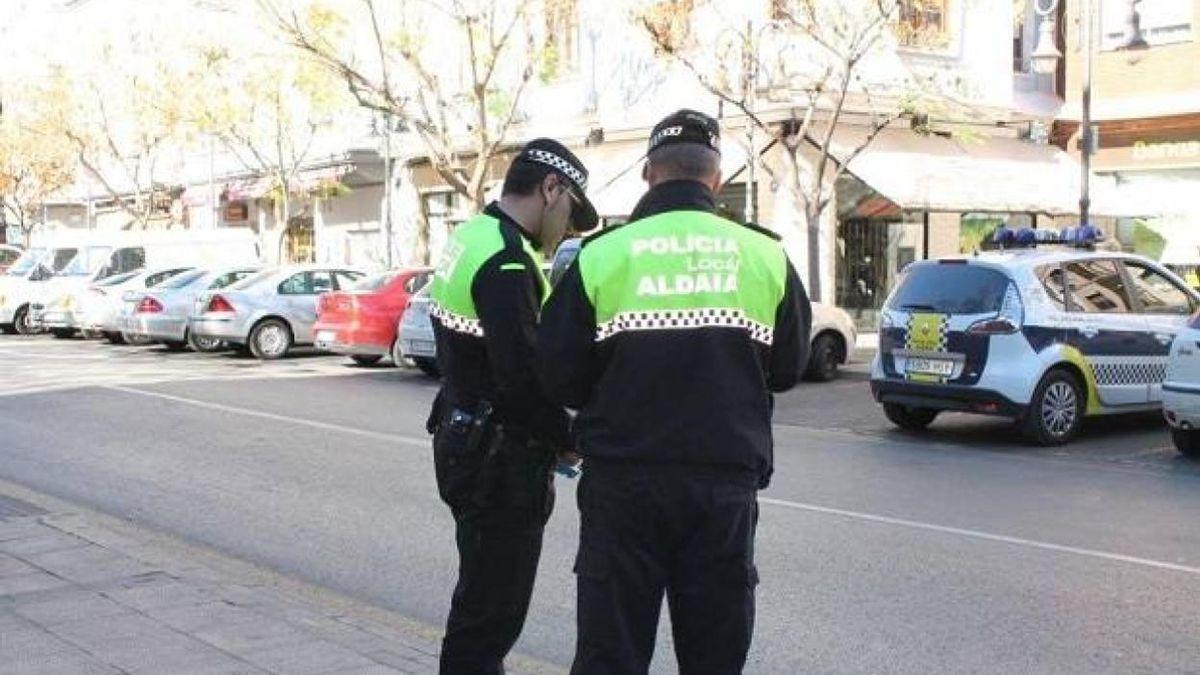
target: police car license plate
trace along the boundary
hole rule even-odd
[[[947,360],[913,357],[909,357],[906,362],[905,369],[907,373],[925,375],[935,375],[945,377],[952,375],[954,367],[954,361]]]

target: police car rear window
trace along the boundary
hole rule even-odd
[[[894,310],[932,312],[950,314],[981,314],[999,311],[1002,305],[1009,281],[1007,276],[995,270],[971,264],[922,264],[910,266],[902,278],[889,304],[889,308]]]

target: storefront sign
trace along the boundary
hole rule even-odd
[[[1136,141],[1132,148],[1133,159],[1140,161],[1148,161],[1170,159],[1193,159],[1200,158],[1200,140],[1193,140],[1189,141],[1148,143],[1144,141]]]
[[[248,218],[248,206],[246,202],[242,201],[234,201],[226,204],[224,211],[224,219],[228,222],[245,222]]]

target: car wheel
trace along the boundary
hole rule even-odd
[[[278,359],[286,355],[292,347],[293,338],[290,328],[283,321],[276,319],[267,319],[255,326],[250,335],[248,345],[253,356],[261,360],[273,360]]]
[[[53,337],[57,339],[68,339],[74,337],[76,334],[76,330],[68,328],[57,328],[50,331]]]
[[[12,335],[17,334],[17,330],[15,324],[0,324],[0,333],[8,335]]]
[[[188,343],[184,341],[167,340],[162,343],[168,352],[184,352],[188,347]]]
[[[418,369],[427,376],[434,378],[440,378],[441,374],[437,364],[436,360],[428,358],[414,358],[413,360]]]
[[[1172,427],[1171,432],[1173,442],[1177,450],[1183,455],[1190,458],[1200,458],[1200,431],[1196,430],[1186,430]]]
[[[364,367],[373,366],[384,358],[380,355],[352,355],[351,358],[357,365]]]
[[[17,333],[21,335],[31,335],[38,332],[31,322],[28,306],[18,308],[14,317],[14,327]]]
[[[891,403],[883,403],[883,409],[886,417],[894,424],[902,429],[909,431],[921,431],[927,428],[935,419],[940,412],[933,409],[907,406]]]
[[[1085,410],[1085,397],[1077,378],[1070,373],[1062,370],[1052,370],[1044,376],[1035,391],[1028,410],[1022,419],[1022,429],[1028,441],[1043,446],[1053,446],[1065,444],[1079,432]]]
[[[842,360],[841,349],[838,338],[828,333],[819,336],[813,342],[809,360],[804,375],[805,380],[816,382],[826,382],[836,378],[838,367]]]
[[[225,348],[224,342],[216,338],[205,337],[196,335],[189,331],[186,338],[187,343],[194,351],[202,353],[211,353],[219,351]]]
[[[107,331],[103,332],[104,339],[109,343],[115,345],[121,345],[125,344],[124,334],[118,332]]]

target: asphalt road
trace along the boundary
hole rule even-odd
[[[1103,420],[1066,450],[1031,449],[1005,422],[951,415],[922,437],[893,432],[873,403],[861,374],[837,383],[803,386],[778,400],[775,481],[764,495],[758,543],[759,613],[749,672],[912,673],[947,672],[1197,672],[1200,647],[1200,464],[1179,459],[1155,416]],[[0,477],[162,530],[437,625],[444,617],[455,572],[451,520],[437,498],[423,422],[435,385],[410,371],[352,368],[336,357],[308,357],[268,365],[222,355],[175,354],[86,343],[0,337]],[[573,482],[559,479],[559,503],[550,525],[530,619],[517,650],[552,664],[568,665],[573,647],[573,559],[577,524]],[[665,620],[654,667],[674,671]]]

